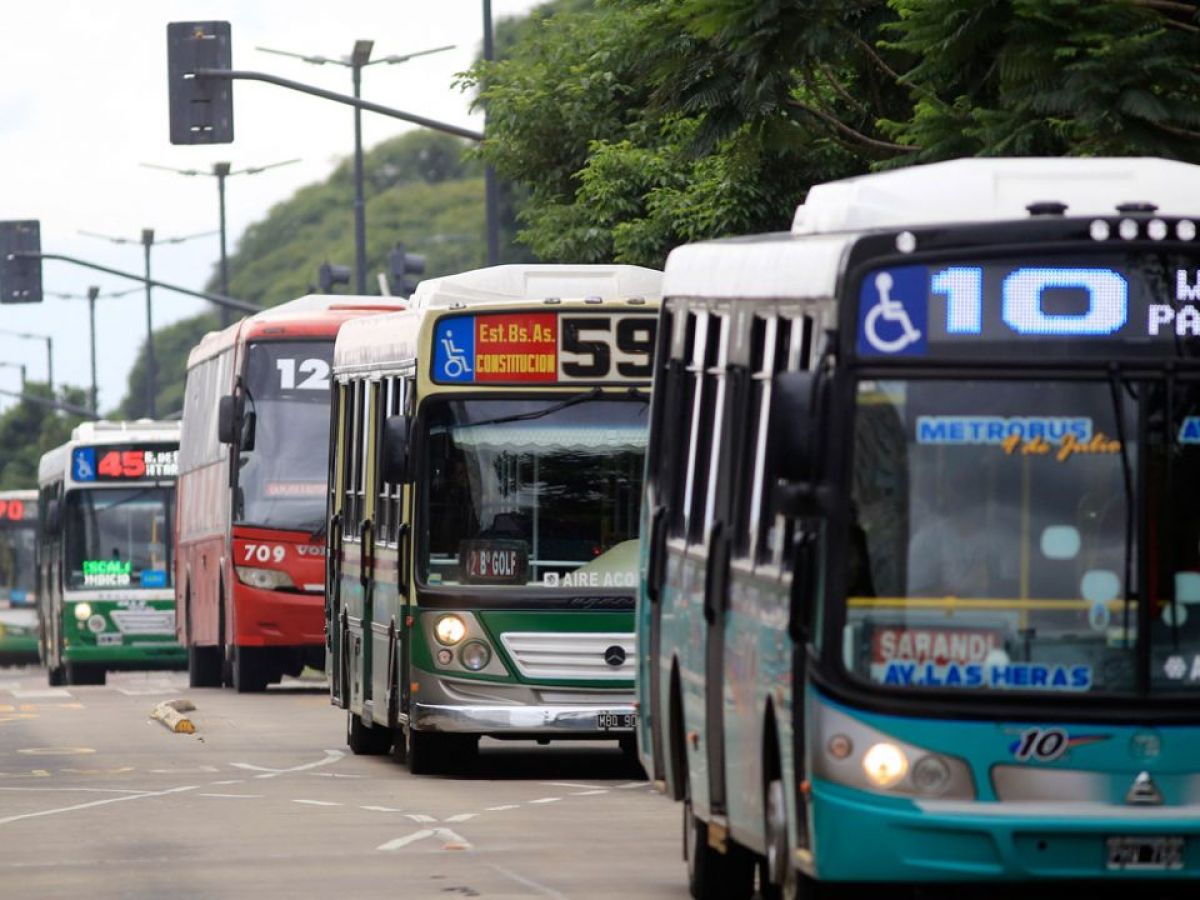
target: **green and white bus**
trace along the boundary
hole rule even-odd
[[[474,753],[482,734],[504,738],[622,740],[632,753],[634,641],[638,519],[660,272],[629,266],[498,266],[421,282],[408,310],[343,324],[335,347],[328,541],[327,615],[332,700],[347,711],[348,744],[356,753],[397,751],[415,773],[451,766]]]
[[[48,670],[50,684],[104,684],[108,670],[185,668],[187,655],[175,638],[175,603],[172,582],[172,528],[180,423],[140,420],[131,422],[95,422],[78,425],[67,442],[41,456],[39,467],[38,524],[38,608],[41,660]]]
[[[37,505],[37,492],[33,490],[0,491],[0,665],[15,665],[37,662],[38,652],[35,580],[35,544]]]
[[[1155,883],[1191,879],[1171,897],[1193,896],[1200,871],[1200,195],[1200,166],[1152,159],[965,159],[813,186],[791,232],[683,246],[666,264],[644,509],[642,602],[638,610],[640,745],[645,766],[685,808],[683,828],[693,897],[726,900],[751,897],[757,876],[763,897],[839,898],[851,895],[925,896],[938,883],[963,897],[985,882],[1053,884],[1080,880],[1124,885],[1129,896],[1162,897]]]

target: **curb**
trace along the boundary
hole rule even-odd
[[[188,699],[178,699],[159,703],[150,714],[150,718],[158,721],[174,733],[182,733],[191,734],[195,733],[195,726],[192,721],[182,714],[196,709],[195,705]]]

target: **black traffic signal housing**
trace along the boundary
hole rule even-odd
[[[325,262],[319,267],[319,284],[320,292],[324,294],[333,293],[333,287],[340,284],[349,285],[351,272],[348,266],[335,265]]]
[[[229,143],[233,141],[232,81],[226,78],[196,77],[193,72],[204,69],[230,70],[232,66],[231,31],[229,22],[211,21],[207,22],[174,22],[167,25],[168,52],[170,139],[172,144],[198,144]]]
[[[43,301],[42,284],[42,265],[40,243],[40,224],[38,220],[0,222],[0,303],[39,303]]]
[[[392,293],[397,296],[408,297],[415,291],[418,281],[407,276],[411,274],[418,275],[425,273],[426,263],[425,255],[406,253],[403,243],[397,243],[394,250],[388,254],[388,266]]]

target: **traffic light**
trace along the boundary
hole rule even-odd
[[[0,303],[39,303],[43,301],[40,247],[40,223],[36,220],[0,222]]]
[[[232,66],[231,31],[229,22],[171,22],[167,26],[169,95],[170,139],[173,144],[229,143],[233,141],[232,81],[228,79],[200,78],[193,74],[199,69],[214,69],[230,70]]]
[[[425,273],[426,259],[424,255],[405,253],[404,243],[397,243],[395,249],[388,254],[388,263],[392,293],[397,296],[408,297],[415,291],[418,281],[407,277],[410,274],[419,275]]]
[[[331,264],[327,262],[321,265],[319,269],[319,282],[320,292],[324,294],[333,293],[333,286],[341,284],[349,285],[351,272],[349,267]]]

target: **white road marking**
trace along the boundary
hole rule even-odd
[[[642,781],[637,782],[633,782],[616,786],[619,789],[624,790],[649,787],[648,782]]]
[[[438,821],[434,817],[423,814],[407,814],[405,815],[413,821],[419,823],[432,823]]]
[[[148,792],[130,795],[124,795],[72,806],[39,811],[0,818],[0,826],[27,819],[40,817],[75,811],[118,802],[154,797],[195,790],[197,786],[190,785],[153,792]]]
[[[65,689],[59,688],[49,688],[45,689],[21,690],[15,689],[11,689],[11,693],[15,699],[74,699],[73,695]]]
[[[422,830],[401,838],[397,838],[378,846],[376,850],[387,851],[396,850],[416,842],[432,836],[436,833],[436,829],[424,829]]]
[[[363,775],[326,772],[311,772],[306,773],[312,777],[344,778],[342,779],[359,779],[367,777]]]
[[[11,691],[20,689],[22,681],[18,680],[5,680],[0,682],[0,690],[4,690]]]
[[[217,767],[205,765],[199,766],[175,768],[160,768],[148,770],[154,774],[185,774],[208,773],[215,773],[220,771]]]
[[[260,798],[264,795],[252,794],[213,793],[198,793],[197,796],[216,798],[228,798],[245,799]]]
[[[83,787],[39,787],[17,786],[0,786],[0,790],[8,791],[67,792],[89,792],[112,793],[140,795],[150,793],[142,790],[109,788]]]
[[[403,810],[381,806],[375,806],[367,805],[365,806],[360,806],[360,809],[369,811],[390,812],[397,812],[395,813],[403,812]]]
[[[508,878],[522,885],[540,892],[542,896],[550,898],[553,900],[568,900],[567,896],[549,887],[533,881],[501,866],[491,863],[487,864],[496,871]]]
[[[565,782],[541,782],[540,784],[547,786],[554,786],[567,788],[588,789],[594,789],[598,787],[597,785]]]
[[[244,783],[244,779],[234,779],[230,780],[224,780],[214,781],[210,783],[213,785],[221,785],[219,786],[238,784]]]
[[[447,823],[456,823],[468,821],[470,819],[476,817],[479,813],[461,813],[442,820]]]
[[[92,754],[96,752],[93,748],[81,747],[36,747],[34,748],[28,748],[18,749],[18,753],[26,755],[50,756],[85,755]]]
[[[338,802],[304,799],[292,799],[294,803],[321,806],[341,806],[342,804]]]
[[[116,688],[120,694],[131,697],[156,695],[175,692],[177,688],[170,686],[165,686],[161,687],[137,688]]]
[[[547,797],[534,800],[528,801],[529,804],[544,804],[561,801],[561,797]]]
[[[258,778],[271,778],[286,774],[296,773],[337,762],[345,756],[344,751],[334,750],[325,750],[326,758],[314,762],[283,769],[274,769],[241,762],[229,763],[234,767],[265,773],[254,776]]]
[[[490,807],[489,807],[484,811],[504,811],[519,808],[519,804],[508,804]]]
[[[600,795],[608,793],[608,789],[596,789],[592,790],[588,790],[573,792],[571,796],[585,796]]]

